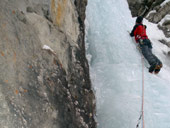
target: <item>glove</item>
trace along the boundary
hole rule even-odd
[[[128,34],[132,37],[134,36],[133,33]]]
[[[144,24],[145,30],[147,28],[146,24],[145,26]]]

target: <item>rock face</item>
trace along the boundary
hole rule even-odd
[[[143,16],[145,17],[149,12],[155,8],[155,9],[164,1],[166,0],[127,0],[129,5],[129,7],[131,11],[133,17],[139,16]]]
[[[148,14],[148,16],[146,18],[151,22],[156,23],[158,24],[158,28],[162,30],[164,33],[166,37],[170,37],[170,1],[168,2],[167,3],[157,7],[157,8],[154,9],[153,13]]]
[[[94,119],[95,113],[95,97],[91,87],[89,76],[89,69],[87,61],[85,57],[84,34],[84,28],[85,10],[87,2],[86,0],[76,0],[72,1],[64,0],[18,0],[16,1],[4,0],[0,2],[0,72],[1,70],[0,79],[0,128],[96,128],[96,123]]]
[[[159,23],[167,14],[170,14],[170,7],[169,9],[170,5],[170,2],[167,2],[165,5],[161,6],[160,5],[153,9],[154,10],[153,13],[149,14],[147,17],[147,19],[151,22],[155,23]]]
[[[126,0],[128,1],[130,10],[131,10],[132,16],[136,16],[140,15],[145,17],[150,22],[158,24],[158,28],[162,30],[167,38],[169,38],[170,36],[170,0],[169,2],[164,0],[140,0],[142,1],[136,0]],[[169,47],[170,47],[170,43],[163,39],[163,40],[159,41],[164,44],[165,44]]]

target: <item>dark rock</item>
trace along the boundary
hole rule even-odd
[[[170,58],[170,52],[169,50],[168,55]]]
[[[170,46],[170,42],[165,41],[167,40],[161,39],[163,40],[159,40],[160,42],[168,46],[169,48]]]
[[[158,10],[159,6],[164,0],[140,0],[142,1],[134,0],[127,0],[129,5],[129,7],[131,11],[133,17],[140,16],[145,16],[143,17],[147,16],[147,15],[150,11],[154,9]]]
[[[22,22],[26,24],[26,19],[25,14],[21,11],[16,11],[17,18]]]
[[[30,6],[26,8],[26,11],[30,13],[31,13],[35,12],[36,14],[35,10],[31,7]]]
[[[164,26],[158,25],[158,28],[163,31],[166,37],[169,38],[170,36],[170,29],[169,26],[170,28],[169,24],[168,26]]]
[[[163,24],[161,25],[166,26],[170,25],[170,20],[165,20]]]
[[[150,18],[150,16],[148,16],[148,19],[151,19],[149,21],[156,23],[160,22],[162,19],[163,18],[168,14],[169,14],[170,10],[169,6],[170,6],[169,4],[170,2],[168,3],[162,7],[158,9],[156,13],[153,15],[155,16],[151,16],[154,18]]]

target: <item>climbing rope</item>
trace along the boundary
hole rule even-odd
[[[141,113],[137,123],[136,128],[139,128],[140,123],[142,120],[142,128],[145,128],[144,117],[144,64],[145,60],[140,47],[138,44],[137,48],[139,51],[141,55],[142,67],[142,100]],[[130,34],[130,33],[128,30],[127,32]],[[135,41],[133,37],[132,39],[134,41]]]
[[[142,65],[142,101],[141,112],[140,116],[138,120],[138,124],[137,122],[136,128],[139,128],[140,123],[142,120],[142,128],[145,128],[144,117],[144,59],[143,55],[141,55]]]
[[[145,128],[144,123],[144,57],[142,55],[142,120],[143,128]]]

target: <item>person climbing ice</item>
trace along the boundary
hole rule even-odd
[[[150,74],[151,73],[155,72],[156,74],[159,73],[159,72],[163,65],[161,61],[152,53],[152,46],[151,42],[146,34],[146,25],[143,25],[143,18],[142,16],[138,16],[136,20],[136,23],[133,28],[130,34],[131,37],[135,37],[136,43],[139,43],[139,45],[143,55],[150,65],[149,70]]]

